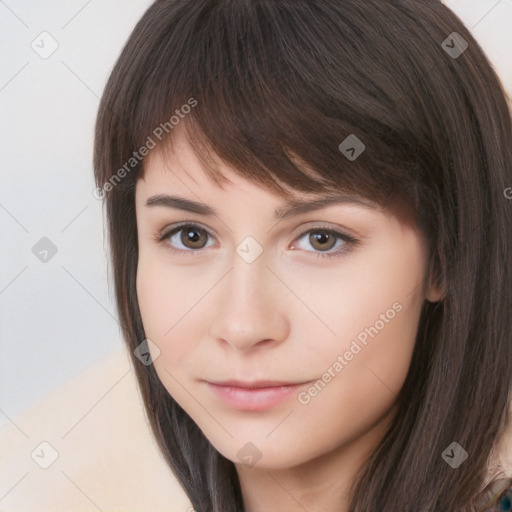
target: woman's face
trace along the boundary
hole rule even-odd
[[[173,152],[165,162],[157,148],[145,159],[145,176],[137,181],[136,194],[139,254],[137,277],[137,294],[144,327],[156,371],[165,388],[197,424],[218,451],[237,464],[256,465],[263,468],[287,468],[336,451],[348,454],[356,449],[369,451],[388,424],[396,397],[408,373],[423,300],[440,300],[439,290],[422,287],[426,266],[426,247],[418,231],[370,203],[335,202],[317,209],[275,219],[275,210],[286,209],[285,199],[235,175],[227,166],[220,168],[232,181],[222,189],[208,180],[186,139],[177,135]],[[166,196],[176,196],[205,205],[216,214],[186,211]],[[296,193],[294,198],[311,205],[313,194]],[[236,386],[214,386],[230,380],[242,381]],[[185,230],[173,230],[180,223],[187,223]],[[259,383],[260,390],[241,389]]]

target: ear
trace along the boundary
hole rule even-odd
[[[444,285],[435,284],[431,284],[428,289],[425,299],[433,303],[438,302],[444,299],[446,294]]]

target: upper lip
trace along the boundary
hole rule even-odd
[[[222,386],[230,387],[249,388],[265,388],[270,387],[291,386],[305,383],[303,382],[290,382],[269,380],[244,381],[233,379],[230,380],[220,381],[206,381],[212,384]]]

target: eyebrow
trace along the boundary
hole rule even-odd
[[[283,220],[294,216],[323,208],[335,204],[353,204],[373,210],[378,210],[378,206],[373,202],[342,194],[334,194],[312,199],[303,199],[289,200],[285,204],[274,211],[274,218],[277,220]],[[160,194],[148,198],[146,202],[146,207],[153,207],[158,206],[176,209],[207,216],[214,216],[219,214],[218,210],[204,203],[198,202],[178,196],[172,195]]]

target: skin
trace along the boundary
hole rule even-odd
[[[347,489],[363,463],[385,433],[393,416],[396,395],[404,383],[410,363],[423,300],[439,301],[443,292],[435,287],[422,288],[426,267],[426,246],[422,234],[387,211],[342,202],[277,222],[273,218],[274,209],[285,204],[283,197],[241,177],[224,164],[219,168],[232,182],[220,188],[208,179],[186,138],[177,130],[172,151],[165,156],[157,147],[146,158],[144,175],[135,186],[139,250],[137,293],[146,336],[161,351],[151,350],[157,375],[174,399],[185,409],[218,451],[236,464],[247,512],[348,510]],[[331,380],[306,403],[299,402],[298,392],[307,393],[312,382],[301,387],[285,401],[264,411],[238,410],[227,405],[212,394],[205,382],[232,379],[250,380],[265,379],[295,382],[318,381],[330,369]],[[218,216],[206,216],[161,206],[146,207],[147,198],[160,194],[174,194],[205,203],[219,210]],[[396,302],[402,307],[366,345],[336,372],[332,365],[349,349],[354,338],[366,328],[373,326]],[[339,238],[322,245],[307,237],[322,228],[352,235],[360,242],[338,258],[316,257],[320,252],[334,252],[345,243]],[[170,232],[171,225],[185,221],[200,224],[196,245],[181,231],[165,244],[154,239],[161,232]],[[247,236],[252,236],[264,251],[249,265],[235,250]],[[255,446],[250,453],[260,460],[244,465],[237,453],[249,441]],[[311,194],[294,192],[296,198],[312,198]]]

